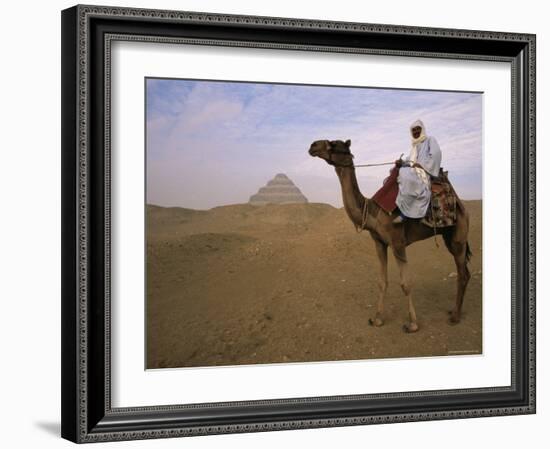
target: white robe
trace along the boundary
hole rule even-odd
[[[431,186],[430,175],[435,177],[439,175],[441,160],[441,153],[439,145],[434,137],[427,137],[424,141],[416,145],[412,148],[410,156],[404,160],[404,165],[400,168],[398,178],[399,191],[396,202],[403,215],[410,218],[423,218],[426,214],[431,198]],[[418,162],[425,170],[417,168],[413,168],[407,165],[414,162]]]

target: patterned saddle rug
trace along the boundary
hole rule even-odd
[[[432,181],[431,186],[431,200],[425,217],[421,219],[421,223],[433,228],[438,228],[456,225],[457,209],[457,197],[452,187],[447,178],[447,172],[440,172],[440,176]]]
[[[422,223],[433,228],[439,228],[455,225],[457,213],[457,197],[455,192],[447,177],[448,172],[440,169],[439,177],[432,179],[431,188],[432,192],[430,204],[425,217],[421,219]],[[383,185],[375,194],[372,199],[385,211],[390,214],[397,208],[396,204],[396,200],[398,193],[398,186],[397,179],[399,171],[397,167],[393,167],[390,174],[384,181]]]

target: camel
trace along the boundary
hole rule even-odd
[[[390,246],[399,268],[401,288],[408,302],[408,322],[403,325],[403,330],[409,334],[418,331],[417,317],[412,297],[412,287],[409,279],[406,247],[411,244],[434,236],[434,229],[422,224],[419,219],[408,219],[398,224],[392,223],[398,212],[394,211],[391,215],[382,209],[373,201],[363,195],[359,188],[353,162],[353,155],[350,150],[351,141],[330,140],[319,140],[312,143],[309,150],[311,156],[321,158],[334,167],[340,182],[345,210],[349,218],[358,230],[367,230],[373,239],[379,261],[379,293],[375,318],[368,321],[372,326],[379,327],[384,324],[384,302],[388,285],[387,250]],[[470,273],[467,265],[471,256],[468,240],[469,216],[462,202],[457,197],[457,219],[455,225],[436,229],[435,233],[442,235],[446,247],[454,258],[457,270],[457,285],[455,306],[449,313],[449,324],[459,324],[461,317],[461,313],[465,291],[470,277]]]

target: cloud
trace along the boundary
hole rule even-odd
[[[333,169],[320,160],[309,157],[307,150],[312,141],[320,139],[350,139],[357,163],[391,161],[410,150],[409,124],[419,117],[423,120],[430,134],[437,138],[443,151],[443,163],[460,194],[472,198],[481,198],[482,102],[482,94],[446,92],[226,82],[211,82],[154,79],[147,83],[147,125],[148,201],[158,204],[203,208],[229,203],[244,202],[277,172],[286,172],[312,201],[328,202],[341,207],[338,184]],[[388,167],[358,170],[359,183],[365,194],[373,194],[387,174]]]

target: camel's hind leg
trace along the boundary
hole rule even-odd
[[[453,241],[452,234],[445,234],[444,238],[447,248],[454,258],[457,270],[457,281],[456,300],[454,309],[449,312],[450,316],[448,321],[452,324],[456,324],[460,322],[463,302],[466,289],[471,276],[467,265],[470,254],[468,242]]]
[[[412,291],[408,271],[408,266],[405,248],[393,248],[394,255],[399,268],[400,278],[400,285],[408,301],[409,322],[403,326],[404,331],[410,333],[416,332],[419,328],[417,322],[417,318],[415,309],[412,298]]]
[[[388,285],[387,256],[387,245],[380,241],[374,239],[376,249],[379,262],[379,296],[377,304],[377,310],[375,319],[369,319],[369,324],[379,327],[383,325],[384,321],[383,317],[384,313],[384,302]]]

